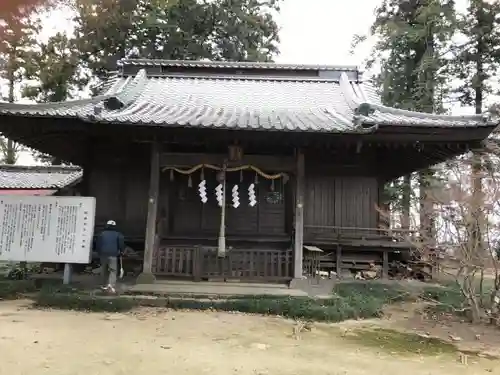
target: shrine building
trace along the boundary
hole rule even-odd
[[[143,253],[142,281],[153,281],[157,277],[177,277],[198,280],[214,279],[289,282],[311,272],[311,252],[322,270],[340,272],[346,269],[362,269],[374,264],[382,264],[385,276],[392,257],[411,250],[411,246],[383,225],[379,207],[383,207],[382,189],[388,181],[444,161],[478,147],[497,125],[484,116],[452,116],[421,113],[386,107],[356,67],[260,63],[142,60],[122,60],[116,75],[103,83],[97,96],[90,99],[33,105],[0,103],[0,131],[8,138],[83,168],[83,177],[78,186],[80,195],[96,197],[96,230],[108,220],[115,220],[132,248]]]

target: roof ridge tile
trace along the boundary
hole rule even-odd
[[[360,71],[359,67],[354,65],[341,65],[319,64],[301,64],[287,63],[265,62],[237,61],[214,61],[192,60],[176,60],[154,59],[123,59],[118,62],[119,66],[135,65],[136,66],[153,66],[176,67],[185,67],[228,68],[238,68],[284,70],[311,70],[334,71]]]

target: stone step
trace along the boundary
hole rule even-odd
[[[126,287],[125,291],[136,293],[143,293],[163,295],[173,294],[182,295],[200,295],[215,296],[222,295],[226,296],[235,295],[253,295],[298,296],[307,296],[308,294],[304,291],[296,289],[284,288],[276,288],[254,287],[252,284],[243,286],[236,284],[222,286],[220,283],[207,284],[201,283],[182,284],[178,283],[157,283],[153,284],[139,284]]]
[[[276,289],[287,289],[290,287],[286,284],[273,284],[257,283],[239,282],[209,281],[193,282],[189,281],[173,280],[161,280],[156,279],[155,285],[180,285],[206,287],[246,287],[253,288]]]

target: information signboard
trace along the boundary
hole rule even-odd
[[[91,197],[67,196],[56,197],[52,196],[6,196],[0,196],[0,261],[52,262],[57,263],[73,263],[88,264],[91,260],[91,249],[93,237],[95,214],[95,198]]]

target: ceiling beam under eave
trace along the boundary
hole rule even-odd
[[[418,127],[414,126],[380,126],[373,135],[374,137],[383,138],[388,141],[409,141],[409,140],[425,142],[468,142],[481,141],[487,138],[496,127],[495,124],[461,127],[436,127],[422,126]]]
[[[85,130],[78,120],[71,119],[49,118],[23,117],[19,116],[0,116],[0,130],[6,137],[35,150],[45,153],[60,159],[78,164],[78,158],[81,147],[81,142],[85,137]]]
[[[385,166],[383,174],[383,178],[386,182],[397,178],[441,163],[468,152],[469,149],[478,144],[476,141],[471,144],[467,143],[452,143],[436,145],[423,144],[421,148],[408,148],[405,150],[385,150],[379,154],[379,163]]]

